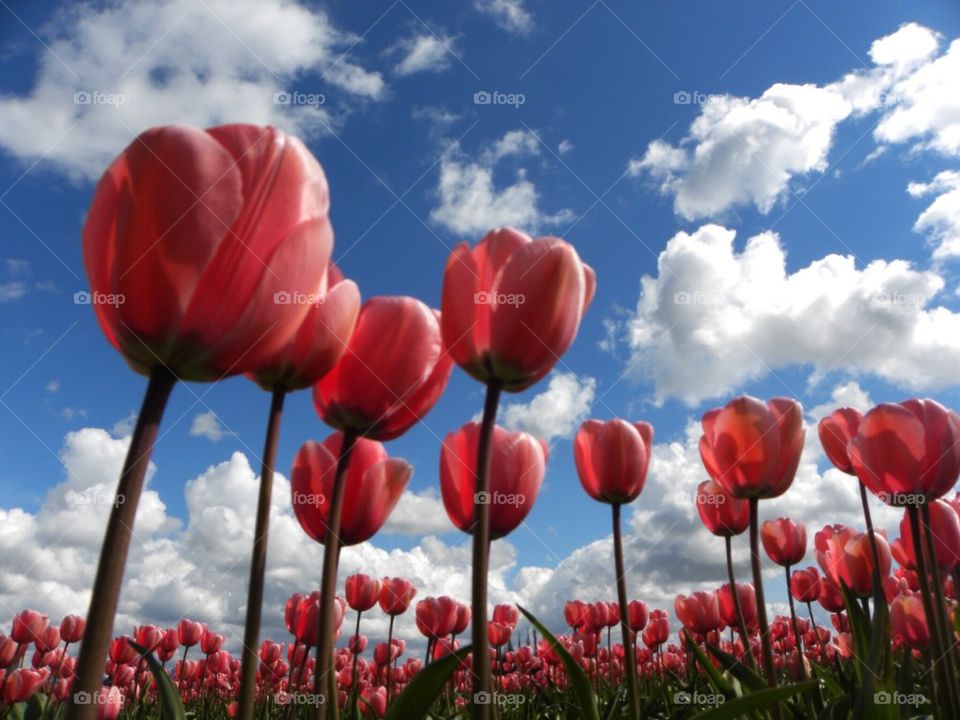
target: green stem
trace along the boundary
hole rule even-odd
[[[943,643],[944,655],[943,659],[946,664],[946,674],[949,682],[948,688],[952,695],[955,707],[960,709],[960,691],[957,686],[956,677],[955,650],[956,640],[948,614],[936,555],[930,518],[929,505],[925,504],[920,507],[921,522],[925,543],[925,550],[932,577],[934,609],[938,616],[938,624],[941,629],[941,642]]]
[[[749,500],[750,522],[750,544],[753,576],[757,603],[757,612],[761,635],[764,667],[768,685],[771,689],[777,688],[777,678],[769,632],[769,627],[766,612],[759,548],[758,503],[758,498],[752,496]],[[781,718],[780,706],[777,702],[772,709],[775,720]]]
[[[755,661],[748,631],[738,593],[735,578],[732,556],[732,537],[728,535],[725,538],[726,558],[729,581],[739,627],[739,631],[744,648],[744,655],[747,659],[750,666],[753,666]]]
[[[635,720],[639,720],[640,716],[639,696],[637,684],[637,669],[631,630],[629,626],[628,607],[621,530],[621,507],[620,503],[614,503],[612,509],[616,580],[619,606],[620,620],[625,661],[625,667],[630,715]]]

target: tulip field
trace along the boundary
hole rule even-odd
[[[787,517],[759,521],[763,501],[790,495],[808,432],[798,399],[738,396],[702,415],[699,446],[703,480],[691,502],[726,561],[724,585],[678,594],[671,607],[657,607],[627,593],[629,575],[644,572],[625,555],[621,516],[642,494],[652,455],[654,427],[636,418],[587,419],[572,438],[580,501],[607,508],[616,591],[603,601],[565,598],[563,625],[547,626],[524,606],[489,602],[490,544],[513,533],[533,510],[547,474],[550,446],[541,438],[497,424],[504,397],[533,387],[557,366],[588,316],[598,278],[569,242],[505,227],[453,248],[446,263],[439,309],[409,296],[368,297],[334,263],[327,180],[318,161],[300,140],[268,126],[226,125],[205,130],[167,125],[143,132],[105,169],[86,218],[81,242],[91,294],[123,301],[91,303],[104,336],[146,385],[110,513],[87,614],[49,617],[41,606],[5,618],[0,635],[0,720],[326,720],[337,718],[524,720],[679,718],[960,718],[960,495],[951,497],[960,472],[960,416],[930,398],[880,404],[866,412],[840,407],[812,427],[828,459],[860,495],[863,517],[857,528],[833,523],[828,515],[817,528]],[[184,617],[170,627],[120,627],[115,620],[136,513],[168,399],[181,383],[208,383],[240,374],[270,394],[250,565],[243,642],[232,646],[221,629]],[[470,597],[430,597],[408,578],[341,573],[340,549],[366,542],[380,532],[411,480],[412,464],[391,455],[390,442],[420,422],[443,395],[453,372],[464,372],[484,392],[475,419],[437,439],[440,499],[453,526],[470,538]],[[317,438],[300,446],[290,470],[291,509],[305,536],[322,545],[323,564],[280,609],[264,602],[271,497],[285,398],[300,389],[312,392]],[[789,612],[774,615],[763,576],[773,568],[786,583]],[[870,512],[882,503],[903,512],[899,527],[875,527]],[[264,637],[264,614],[283,615],[287,635]],[[732,550],[750,549],[751,574],[736,578]],[[415,626],[423,644],[407,643],[393,631]],[[387,634],[367,634],[364,622],[386,620]]]

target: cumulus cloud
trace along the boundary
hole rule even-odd
[[[394,68],[394,72],[400,76],[407,76],[422,72],[437,72],[449,67],[452,53],[454,53],[454,39],[431,34],[423,34],[404,40],[398,45],[398,49],[403,52],[403,57]]]
[[[228,433],[222,424],[214,411],[210,410],[196,415],[193,419],[189,433],[193,437],[203,437],[213,442],[217,442],[224,438]]]
[[[431,220],[460,235],[473,235],[485,232],[492,227],[507,225],[522,228],[531,232],[570,221],[574,216],[570,209],[563,209],[552,213],[541,210],[539,193],[523,168],[517,170],[515,182],[499,189],[494,180],[494,173],[504,159],[537,156],[539,152],[539,142],[534,132],[529,130],[514,130],[490,144],[479,153],[477,160],[469,160],[458,147],[447,153],[441,162],[437,194],[440,203],[431,211]]]
[[[909,183],[907,190],[912,197],[935,196],[934,200],[919,216],[914,226],[914,231],[927,233],[935,245],[934,258],[941,259],[960,256],[960,171],[943,171],[936,175],[930,183]]]
[[[153,125],[177,122],[203,127],[234,121],[276,125],[300,134],[313,132],[334,119],[328,109],[338,103],[277,103],[277,93],[292,91],[291,84],[302,72],[323,72],[323,91],[331,88],[346,97],[373,98],[381,97],[385,85],[379,73],[368,71],[340,55],[358,39],[335,28],[324,13],[287,0],[212,0],[202,3],[179,0],[145,3],[123,0],[106,5],[80,4],[60,14],[45,39],[49,51],[41,54],[35,81],[27,92],[0,97],[0,147],[26,163],[42,157],[75,176],[93,178],[141,131]],[[320,89],[309,89],[315,98]]]
[[[678,232],[658,257],[658,275],[641,278],[642,293],[634,315],[627,325],[634,373],[653,382],[658,402],[674,396],[692,405],[732,392],[745,382],[789,366],[812,366],[815,379],[831,371],[867,372],[911,390],[936,390],[956,383],[955,368],[960,360],[960,315],[934,302],[944,286],[943,277],[931,271],[916,271],[907,260],[877,260],[859,269],[853,257],[831,254],[788,274],[785,252],[776,233],[766,232],[749,238],[739,252],[735,246],[735,231],[716,225],[704,225],[691,233]]]
[[[474,5],[477,10],[490,17],[501,27],[509,32],[522,36],[528,34],[534,27],[533,17],[526,9],[523,4],[523,0],[474,0]]]
[[[592,407],[596,389],[596,379],[591,377],[580,378],[572,372],[554,372],[549,381],[547,388],[525,403],[512,403],[505,406],[502,412],[501,423],[510,430],[522,430],[548,442],[558,437],[571,437],[582,421],[586,419]]]

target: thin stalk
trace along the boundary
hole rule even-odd
[[[262,610],[274,468],[286,390],[279,386],[273,389],[263,454],[258,501],[255,521],[254,538],[250,569],[241,669],[241,678],[238,702],[238,720],[253,720],[254,712],[258,660],[257,656]]]
[[[358,694],[357,689],[357,669],[359,653],[355,652],[353,656],[351,674],[351,686],[349,707],[353,708],[353,714],[356,715],[357,699]],[[354,637],[359,648],[359,640],[362,611],[358,609]]]
[[[479,501],[489,496],[489,466],[492,448],[492,441],[499,399],[502,387],[498,380],[488,381],[478,448],[475,482],[472,569],[472,624],[473,690],[475,698],[480,692],[490,696],[492,683],[487,630],[487,579],[489,566],[490,536],[490,503]],[[491,720],[490,704],[471,703],[471,714],[474,720]]]
[[[932,577],[934,609],[938,614],[938,621],[941,631],[944,654],[949,682],[949,689],[953,696],[956,707],[960,709],[960,690],[957,686],[956,676],[955,650],[956,642],[955,637],[946,607],[939,567],[936,556],[933,535],[930,520],[929,505],[925,504],[920,507],[921,523],[925,541],[925,550]]]
[[[101,689],[105,661],[111,636],[137,509],[161,419],[177,377],[164,366],[155,366],[152,370],[118,484],[113,507],[108,520],[87,616],[87,623],[78,658],[70,702],[67,709],[67,720],[91,720],[96,716],[97,707],[94,703],[74,704],[72,698],[84,694],[93,695]]]
[[[768,685],[772,689],[777,687],[777,679],[769,633],[769,627],[767,619],[763,587],[759,546],[758,507],[758,498],[752,496],[749,500],[750,520],[750,542],[752,567],[757,603],[757,610],[761,636],[764,667]],[[775,720],[781,718],[780,706],[777,702],[772,709]]]
[[[388,634],[388,649],[386,668],[387,707],[389,707],[392,696],[392,675],[391,671],[392,661],[392,640],[395,616],[394,615],[390,615]]]
[[[859,487],[862,506],[872,559],[872,583],[875,589],[883,590],[882,581],[880,574],[880,560],[873,528],[872,518],[869,507],[867,491],[863,483],[859,481]]]
[[[753,666],[755,661],[742,607],[737,590],[732,557],[732,536],[725,536],[726,557],[728,576],[739,627],[738,630],[740,634],[744,648],[744,655],[747,659],[749,665]]]
[[[630,715],[635,720],[639,720],[640,716],[639,697],[636,673],[636,663],[632,633],[628,621],[628,601],[627,597],[623,554],[621,528],[621,506],[618,502],[612,505],[613,532],[615,557],[616,582],[619,606],[620,621],[625,660],[625,667]]]
[[[335,694],[331,699],[327,686],[327,677],[331,670],[334,630],[334,609],[340,542],[341,514],[345,492],[346,476],[352,451],[357,439],[357,433],[348,430],[343,432],[341,446],[336,469],[325,534],[323,568],[321,587],[320,610],[314,678],[314,692],[319,694],[317,709],[317,720],[325,720],[333,711],[328,704],[338,702]]]

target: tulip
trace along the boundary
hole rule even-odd
[[[934,541],[933,545],[934,551],[933,556],[940,569],[951,569],[960,562],[960,518],[950,504],[940,499],[930,502],[928,509],[930,519],[929,524]],[[906,562],[901,564],[910,567],[917,567],[917,554],[912,540],[913,530],[910,514],[905,512],[900,524],[901,542]]]
[[[719,606],[716,593],[699,591],[687,596],[677,595],[675,601],[675,611],[678,618],[686,628],[695,633],[702,635],[718,628],[721,623]]]
[[[82,638],[86,623],[84,619],[76,615],[67,615],[61,620],[60,629],[61,639],[67,643],[74,643],[79,642]]]
[[[461,531],[474,533],[474,502],[490,505],[490,539],[499,539],[510,533],[522,522],[532,509],[543,480],[548,451],[546,443],[524,432],[510,432],[497,426],[493,430],[489,491],[480,498],[481,493],[475,491],[475,460],[480,439],[481,427],[477,422],[466,423],[459,431],[447,435],[442,445],[440,459],[440,478],[442,499],[449,518]]]
[[[469,606],[461,604],[458,604],[457,609],[457,618],[451,633],[454,636],[461,634],[466,630],[470,623],[471,617],[471,610]]]
[[[728,583],[721,586],[716,592],[720,616],[722,624],[732,627],[739,623],[739,612],[743,613],[744,623],[747,628],[755,627],[757,618],[756,596],[753,586],[747,583],[736,583],[736,595],[731,589],[731,585]],[[748,649],[750,645],[749,635],[743,639],[744,650]],[[738,604],[740,609],[736,609]]]
[[[178,623],[178,636],[179,644],[187,649],[197,644],[201,641],[206,628],[200,623],[184,618]]]
[[[416,594],[416,589],[408,580],[401,578],[383,578],[379,604],[382,611],[390,616],[395,616],[405,613]]]
[[[23,645],[34,643],[41,637],[48,624],[48,616],[32,610],[24,610],[14,617],[10,637],[16,642]]]
[[[81,646],[74,692],[98,693],[136,512],[159,423],[176,379],[208,381],[252,370],[289,340],[308,310],[304,304],[275,302],[281,293],[313,293],[326,272],[332,246],[327,217],[327,184],[321,167],[301,142],[272,128],[230,125],[204,131],[183,126],[156,127],[143,133],[114,160],[99,182],[83,230],[83,249],[95,314],[105,335],[133,369],[150,378],[119,481],[94,584],[85,638]],[[75,717],[92,718],[93,706],[77,707]]]
[[[584,624],[587,607],[585,603],[579,600],[565,602],[564,613],[566,622],[573,630]]]
[[[761,527],[761,540],[768,557],[777,564],[787,568],[798,563],[805,556],[807,542],[805,525],[801,522],[795,522],[787,518],[779,518],[775,520],[767,520]]]
[[[363,574],[356,574],[346,578],[345,589],[345,596],[347,603],[357,614],[354,638],[358,638],[357,645],[360,649],[356,651],[351,640],[351,650],[353,657],[350,679],[351,696],[351,703],[355,706],[356,702],[357,682],[357,660],[363,648],[359,645],[361,617],[363,612],[369,610],[376,605],[380,597],[382,588],[380,581]],[[364,637],[363,646],[367,643]]]
[[[789,588],[792,595],[798,602],[809,603],[817,600],[820,595],[820,577],[816,568],[811,566],[805,569],[795,570],[791,576]]]
[[[116,720],[122,710],[123,704],[123,696],[118,686],[107,687],[101,688],[98,692],[98,698],[96,703],[97,715],[98,720]]]
[[[8,706],[28,700],[41,686],[46,679],[46,671],[40,671],[32,669],[18,669],[9,673],[2,683],[2,699]]]
[[[890,619],[891,633],[896,639],[912,648],[926,649],[930,643],[930,632],[927,624],[921,599],[915,594],[897,596],[890,602]]]
[[[873,589],[873,562],[867,535],[840,525],[826,527],[815,534],[816,558],[823,572],[838,586],[844,584],[855,594],[861,597],[871,596]],[[892,559],[886,540],[878,534],[875,539],[881,562],[879,573],[882,579],[889,575]]]
[[[785,398],[775,398],[765,403],[748,395],[732,399],[725,407],[708,411],[702,418],[703,434],[700,441],[701,459],[711,478],[733,496],[748,499],[750,504],[750,542],[754,585],[756,593],[764,662],[768,685],[774,689],[777,683],[764,599],[758,540],[758,499],[781,496],[792,484],[799,462],[804,440],[802,409],[798,402]]]

